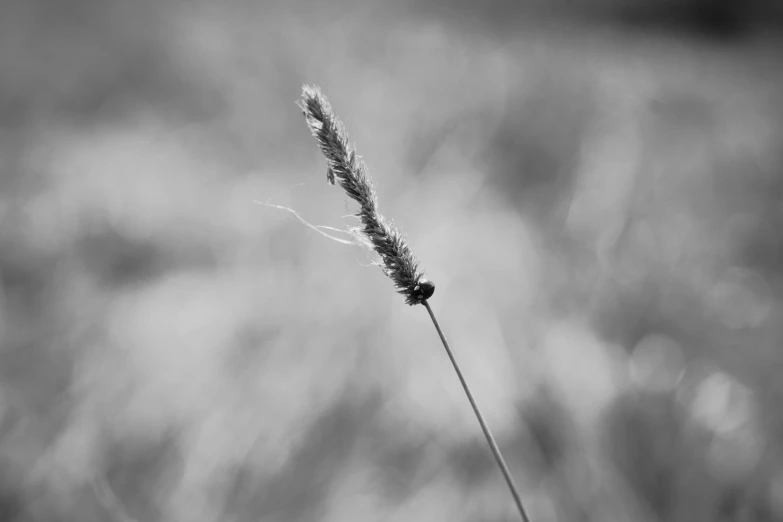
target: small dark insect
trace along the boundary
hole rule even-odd
[[[327,167],[327,172],[326,172],[328,184],[335,185],[335,178],[334,173],[330,167]]]
[[[421,278],[413,289],[413,293],[417,300],[422,301],[430,298],[434,294],[435,288],[434,283],[429,280],[425,278]]]

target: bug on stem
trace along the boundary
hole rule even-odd
[[[415,297],[418,301],[422,301],[430,298],[434,294],[435,288],[434,283],[429,280],[425,278],[421,278],[418,283],[414,287],[412,292]]]

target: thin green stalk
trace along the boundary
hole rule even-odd
[[[451,349],[427,300],[422,303],[425,306],[429,314],[460,381],[482,429],[488,444],[497,463],[503,475],[511,493],[521,517],[524,522],[530,522],[515,484],[504,458],[474,398]]]

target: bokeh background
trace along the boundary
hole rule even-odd
[[[783,140],[782,4],[771,1],[622,0],[344,1],[4,0],[0,6],[0,517],[8,521],[516,521],[513,503],[484,443],[480,430],[423,307],[407,307],[364,250],[329,241],[265,202],[290,207],[314,224],[345,228],[353,207],[339,188],[326,185],[325,164],[295,104],[303,82],[320,84],[364,157],[380,195],[381,211],[404,230],[437,290],[431,302],[513,471],[533,521],[783,521],[783,263],[781,256]]]

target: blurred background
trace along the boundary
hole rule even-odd
[[[364,251],[324,239],[286,212],[253,201],[291,207],[312,223],[343,228],[354,208],[339,188],[326,185],[325,164],[296,105],[303,83],[320,84],[364,157],[379,193],[381,211],[403,229],[437,290],[431,302],[499,442],[534,521],[783,521],[783,259],[783,179],[783,4],[775,0],[627,0],[343,1],[6,0],[0,4],[0,519],[11,521],[517,521],[514,505],[424,308],[408,307]]]

